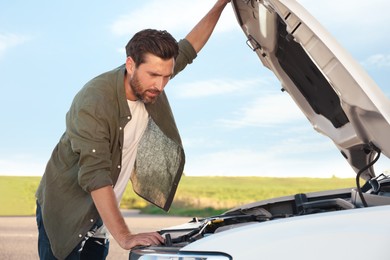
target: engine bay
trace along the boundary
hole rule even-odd
[[[200,239],[214,234],[245,225],[249,225],[262,222],[285,218],[297,217],[305,215],[323,213],[342,210],[351,210],[358,208],[365,207],[359,194],[359,188],[347,188],[347,189],[300,194],[261,201],[245,205],[228,211],[220,215],[201,219],[194,218],[186,224],[161,230],[159,233],[165,236],[165,245],[158,247],[180,248]],[[363,195],[368,207],[384,205],[390,205],[390,177],[386,175],[382,174],[377,177],[371,179],[364,184],[361,188]]]

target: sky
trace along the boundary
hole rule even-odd
[[[182,39],[214,4],[213,0],[178,0],[160,1],[156,0],[110,1],[52,1],[46,0],[28,1],[0,1],[0,114],[2,124],[0,128],[0,175],[41,176],[52,151],[65,129],[65,115],[75,94],[88,80],[101,73],[112,69],[124,63],[125,57],[124,47],[135,32],[145,28],[166,29],[177,39]],[[187,176],[259,176],[282,177],[355,177],[354,173],[330,139],[317,133],[292,100],[280,91],[281,86],[272,73],[262,66],[259,60],[246,44],[246,38],[238,25],[230,3],[226,8],[212,36],[193,64],[169,82],[166,88],[186,152],[186,165],[184,171]],[[299,0],[301,4],[312,14],[365,69],[386,95],[390,98],[390,35],[388,30],[390,2],[385,0],[358,1],[346,0],[342,1],[330,0],[325,1]],[[390,169],[390,161],[383,156],[375,171],[379,173]]]

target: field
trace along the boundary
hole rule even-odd
[[[31,215],[35,214],[35,192],[38,186],[41,177],[16,177],[0,176],[0,189],[2,194],[0,197],[0,216],[18,216]]]
[[[212,215],[220,213],[232,207],[242,204],[269,198],[288,195],[305,192],[351,187],[355,186],[355,179],[327,178],[277,178],[255,177],[193,177],[183,176],[175,197],[171,210],[168,214],[172,215],[191,216],[197,216],[199,217]],[[34,195],[39,183],[40,177],[16,177],[0,176],[0,189],[3,193],[0,197],[0,216],[22,216],[35,214],[35,197]],[[137,196],[130,187],[126,191],[122,200],[121,208],[136,208],[145,213],[158,214],[167,214],[156,207],[149,204]]]

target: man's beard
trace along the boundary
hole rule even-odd
[[[129,82],[130,87],[133,93],[137,98],[139,100],[140,100],[145,103],[154,103],[157,99],[159,95],[161,92],[155,89],[145,90],[143,92],[143,89],[137,75],[137,73],[134,73]],[[156,94],[159,94],[154,97],[149,97],[147,94],[147,92],[158,93]]]

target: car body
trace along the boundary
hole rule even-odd
[[[337,190],[299,194],[256,202],[229,210],[222,215],[201,219],[194,218],[192,222],[160,231],[166,238],[166,244],[161,246],[132,249],[129,256],[131,260],[140,259],[274,259],[385,259],[389,258],[386,248],[390,237],[390,224],[387,220],[390,216],[390,178],[383,174],[375,174],[374,165],[382,154],[389,158],[390,154],[390,138],[386,138],[390,132],[390,102],[375,83],[361,67],[316,20],[313,16],[294,0],[233,0],[232,4],[239,24],[247,38],[247,43],[258,57],[264,67],[272,71],[281,83],[283,92],[292,98],[310,122],[315,130],[330,138],[356,173],[356,187]],[[365,183],[359,184],[362,179]]]

